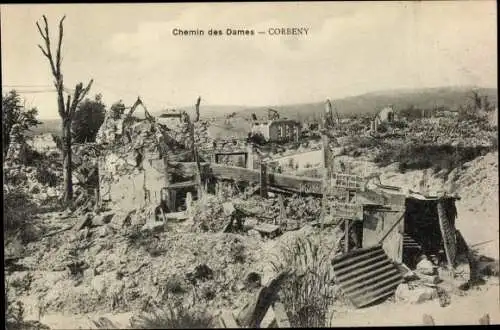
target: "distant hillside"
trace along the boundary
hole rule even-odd
[[[61,120],[59,119],[38,119],[43,123],[36,127],[31,129],[32,132],[27,134],[30,135],[37,135],[47,133],[53,133],[57,135],[61,135]]]
[[[444,106],[452,109],[456,109],[461,105],[471,102],[470,98],[473,87],[446,87],[444,88],[434,88],[403,90],[384,91],[364,94],[340,99],[332,99],[333,104],[341,116],[345,116],[353,114],[361,114],[374,113],[391,104],[396,111],[406,108],[412,105],[418,108],[427,109],[431,109],[437,106]],[[322,114],[324,111],[324,102],[318,102],[314,103],[300,104],[277,106],[269,106],[279,111],[282,116],[290,118],[298,118],[315,114]],[[497,105],[498,101],[497,89],[491,88],[476,88],[480,95],[487,95],[490,101]],[[250,116],[253,112],[259,117],[266,116],[268,107],[256,107],[246,109],[237,115]]]
[[[334,105],[341,116],[347,116],[353,114],[365,114],[374,113],[387,106],[392,105],[396,111],[402,109],[406,108],[412,105],[418,108],[431,109],[437,106],[445,106],[451,109],[456,109],[460,106],[470,102],[471,91],[475,89],[482,95],[487,95],[491,102],[498,104],[497,88],[475,88],[471,86],[465,86],[463,87],[449,87],[414,89],[404,89],[366,93],[360,95],[338,99],[331,98]],[[255,107],[251,107],[238,105],[232,106],[203,105],[202,99],[200,114],[202,118],[223,117],[224,115],[236,112],[238,117],[250,117],[253,112],[259,117],[263,117],[267,115],[267,109],[272,108],[278,110],[282,116],[295,119],[303,117],[308,117],[315,114],[319,115],[324,112],[324,101],[319,102],[287,105],[274,105]],[[190,114],[194,113],[194,106],[178,108],[186,111]]]

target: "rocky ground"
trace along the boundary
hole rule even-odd
[[[243,233],[221,233],[222,229],[227,222],[223,205],[231,197],[225,194],[210,197],[194,205],[194,218],[172,220],[165,226],[149,226],[151,204],[135,208],[133,215],[120,208],[113,208],[98,216],[83,212],[57,212],[41,209],[29,219],[37,237],[25,243],[10,239],[5,242],[6,255],[15,257],[18,266],[5,274],[9,301],[18,300],[25,304],[25,319],[39,320],[54,329],[75,328],[95,328],[94,319],[104,316],[120,327],[128,327],[131,316],[163,306],[167,302],[204,306],[215,316],[225,310],[239,311],[256,292],[247,282],[248,274],[254,272],[260,274],[262,283],[266,283],[274,274],[271,264],[282,246],[306,236],[326,247],[333,247],[336,241],[335,232],[330,228],[322,230],[309,225],[319,214],[319,202],[311,198],[288,198],[284,200],[290,230],[275,239],[263,237],[253,229]],[[442,190],[459,194],[457,226],[469,244],[480,253],[498,260],[499,243],[498,200],[498,152],[492,152],[468,162],[450,172],[423,170],[400,172],[397,164],[381,167],[362,157],[342,156],[338,158],[348,164],[349,172],[365,175],[378,173],[383,184],[398,186],[417,191],[427,190],[431,192]],[[498,311],[498,275],[486,279],[486,284],[460,295],[453,293],[449,307],[440,307],[435,299],[419,304],[389,302],[369,308],[355,310],[343,304],[333,304],[331,325],[399,325],[420,324],[423,312],[432,315],[437,324],[475,324],[484,313],[489,313],[493,324],[500,322]],[[40,206],[48,206],[59,195],[58,186],[42,180],[39,163],[32,166],[8,166],[8,176],[29,184],[23,186],[24,192],[32,195]],[[232,202],[256,213],[246,219],[247,224],[272,223],[280,212],[276,197],[263,201],[258,197],[245,197],[241,196]],[[60,178],[60,166],[45,169]],[[196,128],[205,136],[206,124]],[[212,223],[200,231],[202,221]],[[209,138],[203,137],[203,144],[210,144]],[[89,225],[74,227],[76,223]]]

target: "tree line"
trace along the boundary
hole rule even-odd
[[[17,141],[24,138],[27,132],[44,123],[38,119],[39,111],[37,107],[27,107],[25,101],[17,91],[14,89],[3,95],[2,100],[2,138],[3,156],[5,160],[13,136]],[[98,130],[104,121],[108,109],[103,100],[102,94],[97,94],[92,98],[86,98],[78,105],[73,118],[71,128],[72,141],[76,143],[95,142]],[[109,110],[115,118],[125,112],[125,104],[120,100],[111,105]]]

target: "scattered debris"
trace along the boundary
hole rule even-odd
[[[259,232],[263,237],[274,238],[281,234],[281,230],[280,226],[269,224],[260,224],[256,226],[253,229]]]
[[[210,269],[206,264],[202,264],[197,266],[196,266],[194,270],[186,275],[187,279],[194,285],[199,281],[203,281],[212,279],[214,275],[212,269]]]
[[[425,302],[425,301],[434,299],[438,297],[436,288],[421,286],[415,286],[409,283],[402,283],[398,285],[395,293],[396,301],[399,302],[407,302],[413,304],[417,304]]]
[[[89,212],[80,217],[80,218],[76,224],[75,223],[74,229],[75,231],[79,231],[86,227],[88,227],[92,224],[92,220],[94,216],[94,214]]]

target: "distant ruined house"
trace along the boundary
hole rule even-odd
[[[379,112],[377,114],[375,118],[375,119],[379,121],[379,124],[384,122],[391,123],[395,121],[396,117],[395,113],[392,107],[391,108],[390,106],[383,109]]]
[[[261,133],[268,142],[281,142],[298,141],[300,136],[301,127],[300,123],[294,120],[288,119],[278,119],[274,120],[253,121],[252,133]]]
[[[488,120],[491,127],[498,127],[498,107],[495,107],[495,110],[488,114]]]
[[[376,131],[377,131],[379,126],[384,123],[393,123],[397,118],[394,109],[390,106],[388,106],[383,109],[376,114],[372,120],[370,130],[375,132]]]

